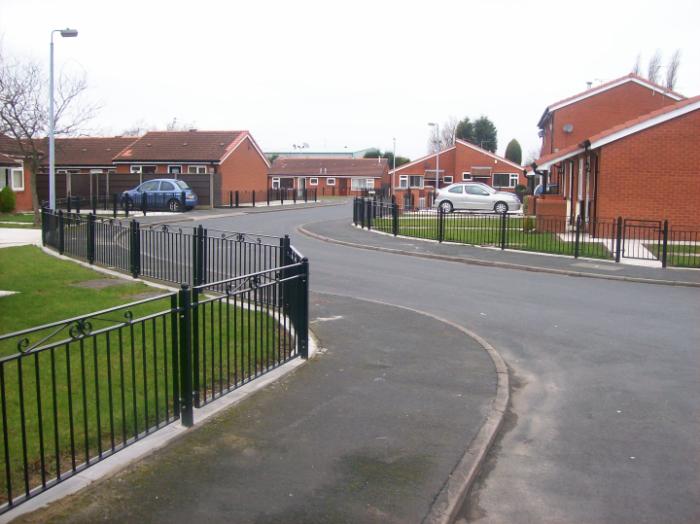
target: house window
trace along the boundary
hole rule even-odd
[[[133,165],[129,167],[132,174],[156,174],[156,165]]]
[[[182,173],[182,169],[181,165],[169,165],[168,168],[168,173],[173,175],[180,174]]]
[[[424,186],[424,177],[421,175],[409,175],[409,187],[414,188],[423,188]]]
[[[518,182],[518,173],[493,173],[493,187],[504,188],[515,188]]]
[[[318,178],[314,177],[309,179],[309,182],[311,186],[317,186],[318,184]]]
[[[274,188],[275,190],[280,188],[280,178],[272,178],[271,186],[273,190]]]
[[[206,174],[206,166],[200,165],[191,165],[187,167],[187,173],[190,174]]]
[[[465,181],[470,181],[472,180],[472,176],[470,172],[463,172],[462,175],[462,180]]]
[[[356,191],[367,189],[374,189],[374,179],[368,178],[370,179],[352,178],[351,181],[351,190]]]
[[[444,176],[443,178],[443,182],[446,184],[452,184],[453,182],[453,177],[451,176]]]
[[[407,189],[408,187],[408,176],[406,175],[400,175],[399,180],[399,188],[403,189]]]
[[[11,187],[13,191],[24,191],[24,182],[23,169],[19,168],[17,169],[11,169],[10,172],[11,183]]]
[[[326,179],[326,185],[329,186],[335,186],[336,184],[336,179],[331,177],[330,177]]]

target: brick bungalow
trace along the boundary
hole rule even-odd
[[[329,195],[348,196],[364,194],[368,191],[374,191],[378,192],[389,183],[388,159],[340,158],[277,158],[273,163],[268,174],[270,189],[293,188],[301,192],[305,189],[316,189],[319,195]]]
[[[9,186],[15,194],[16,206],[16,211],[32,211],[32,201],[29,176],[30,171],[26,166],[22,155],[13,139],[0,133],[0,189]]]
[[[457,139],[453,146],[439,152],[439,188],[453,183],[466,181],[481,182],[500,190],[514,192],[517,185],[526,183],[523,167],[505,158],[465,141]],[[397,200],[404,201],[410,194],[415,203],[419,203],[421,198],[426,198],[435,186],[437,153],[433,153],[401,166],[389,172]],[[428,201],[422,201],[422,205],[429,205]]]
[[[202,205],[214,205],[227,201],[229,190],[265,190],[267,186],[267,172],[271,165],[248,131],[190,131],[149,132],[122,150],[113,160],[115,171],[112,183],[118,183],[122,174],[124,180],[138,176],[139,180],[174,177],[184,179],[197,193]]]
[[[674,226],[700,227],[700,214],[697,209],[700,198],[700,96],[674,103],[591,135],[554,153],[547,154],[538,159],[533,166],[538,171],[548,172],[554,168],[560,169],[561,177],[560,195],[546,195],[542,203],[538,197],[538,214],[546,214],[540,207],[543,202],[548,214],[569,217],[572,221],[578,214],[587,219],[624,217],[630,219],[639,219],[659,221],[667,219]]]
[[[674,92],[634,74],[630,74],[605,83],[554,103],[546,107],[538,123],[539,135],[542,139],[541,156],[555,153],[572,145],[576,145],[595,134],[645,114],[685,99],[683,95]],[[548,182],[556,193],[560,182],[559,171],[555,165],[549,173],[550,177]]]

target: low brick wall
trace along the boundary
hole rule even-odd
[[[535,198],[535,212],[537,220],[537,232],[543,232],[560,233],[565,231],[566,227],[566,201],[559,195],[541,195]]]

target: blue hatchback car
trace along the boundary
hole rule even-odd
[[[166,209],[173,212],[182,211],[182,195],[184,191],[184,204],[186,209],[193,209],[198,203],[198,198],[195,192],[184,181],[177,179],[154,179],[144,182],[132,190],[124,191],[122,195],[123,202],[128,202],[130,207],[138,208],[141,207],[145,195],[145,204],[150,209]]]

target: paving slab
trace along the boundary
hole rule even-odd
[[[312,325],[322,349],[313,359],[289,376],[230,409],[209,424],[196,428],[171,445],[122,473],[40,511],[20,517],[19,522],[235,522],[239,523],[336,522],[422,522],[489,414],[498,385],[493,362],[481,345],[458,329],[436,319],[404,309],[332,295],[311,294]]]

